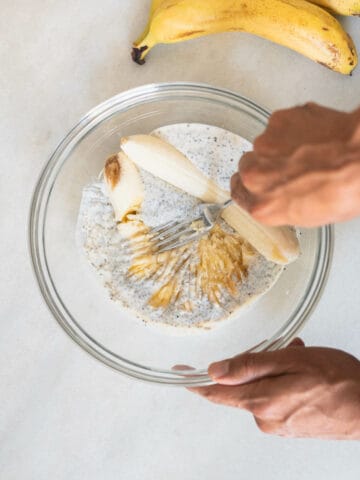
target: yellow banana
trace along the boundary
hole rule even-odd
[[[338,72],[345,74],[350,74],[357,64],[357,53],[352,40],[343,29],[339,22],[330,14],[323,9],[304,0],[164,0],[154,13],[150,21],[150,27],[146,36],[139,43],[135,43],[132,54],[134,61],[140,64],[144,63],[144,58],[155,45],[161,43],[174,43],[214,33],[229,31],[243,31],[257,35],[292,49]]]
[[[149,19],[147,24],[143,32],[139,38],[134,42],[136,44],[141,43],[145,37],[146,37],[150,29],[151,21],[153,16],[155,12],[161,5],[164,1],[165,0],[152,0],[151,6],[150,8]]]
[[[351,15],[360,15],[360,0],[310,0],[311,2],[319,5],[337,14],[342,15],[350,16]]]

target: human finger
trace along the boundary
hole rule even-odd
[[[240,177],[238,172],[231,177],[231,196],[237,204],[246,210],[250,211],[255,201],[255,196],[250,192],[246,188],[243,184]]]
[[[287,409],[289,402],[287,402],[283,409],[281,406],[283,398],[288,396],[293,388],[297,392],[300,387],[295,385],[297,381],[297,376],[292,374],[272,377],[261,378],[253,382],[239,385],[226,385],[218,383],[214,385],[202,387],[190,387],[188,390],[201,396],[213,403],[239,408],[250,411],[254,415],[270,421],[278,421],[282,419]]]
[[[255,391],[254,385],[229,386],[216,384],[211,386],[199,387],[188,387],[187,390],[200,396],[213,403],[244,409],[252,412],[256,407]]]
[[[253,353],[245,353],[233,358],[211,364],[208,370],[210,377],[217,382],[224,385],[242,385],[246,383],[253,382],[264,377],[281,375],[290,371],[294,371],[295,357],[294,349],[286,349],[277,351]]]

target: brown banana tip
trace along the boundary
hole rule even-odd
[[[145,61],[142,57],[143,51],[144,53],[147,49],[148,51],[148,46],[143,46],[139,48],[137,47],[133,47],[131,54],[132,58],[134,62],[140,65],[142,65],[146,62]]]

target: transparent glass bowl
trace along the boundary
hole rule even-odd
[[[269,113],[249,100],[231,92],[201,84],[174,83],[148,85],[117,95],[89,112],[64,138],[46,165],[37,184],[32,201],[29,230],[31,256],[37,280],[44,298],[56,320],[74,341],[99,361],[129,376],[157,383],[180,385],[205,385],[211,383],[206,371],[209,363],[249,350],[254,351],[274,349],[286,346],[303,326],[319,298],[327,276],[331,259],[333,235],[330,227],[300,231],[300,239],[302,254],[298,261],[288,266],[273,289],[248,309],[213,331],[179,336],[167,333],[140,322],[109,299],[107,293],[79,251],[75,241],[75,231],[79,206],[83,187],[97,178],[106,157],[118,150],[120,137],[136,133],[148,133],[162,125],[186,122],[206,123],[227,129],[251,141],[262,132],[267,122]],[[173,371],[172,366],[179,365],[191,365],[194,371]]]

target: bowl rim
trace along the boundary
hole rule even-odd
[[[34,274],[42,296],[47,306],[59,325],[80,347],[93,357],[113,369],[130,377],[156,384],[186,386],[205,386],[213,383],[206,370],[197,370],[191,373],[183,370],[162,370],[144,366],[123,358],[105,347],[85,331],[72,315],[62,300],[55,287],[46,258],[44,229],[45,230],[47,209],[53,186],[64,162],[76,144],[79,136],[81,138],[99,123],[108,118],[113,110],[118,112],[119,107],[125,108],[140,103],[143,98],[153,98],[158,93],[196,94],[200,96],[217,96],[248,108],[263,116],[265,125],[270,112],[234,91],[212,86],[204,83],[184,82],[172,82],[168,83],[152,83],[122,92],[99,104],[82,117],[79,121],[62,139],[44,166],[38,178],[32,196],[28,221],[28,247]],[[320,247],[312,275],[302,301],[297,307],[285,324],[272,335],[272,337],[251,348],[248,352],[268,351],[284,347],[296,336],[303,327],[319,301],[327,281],[332,260],[334,241],[333,226],[327,225],[318,229]]]

